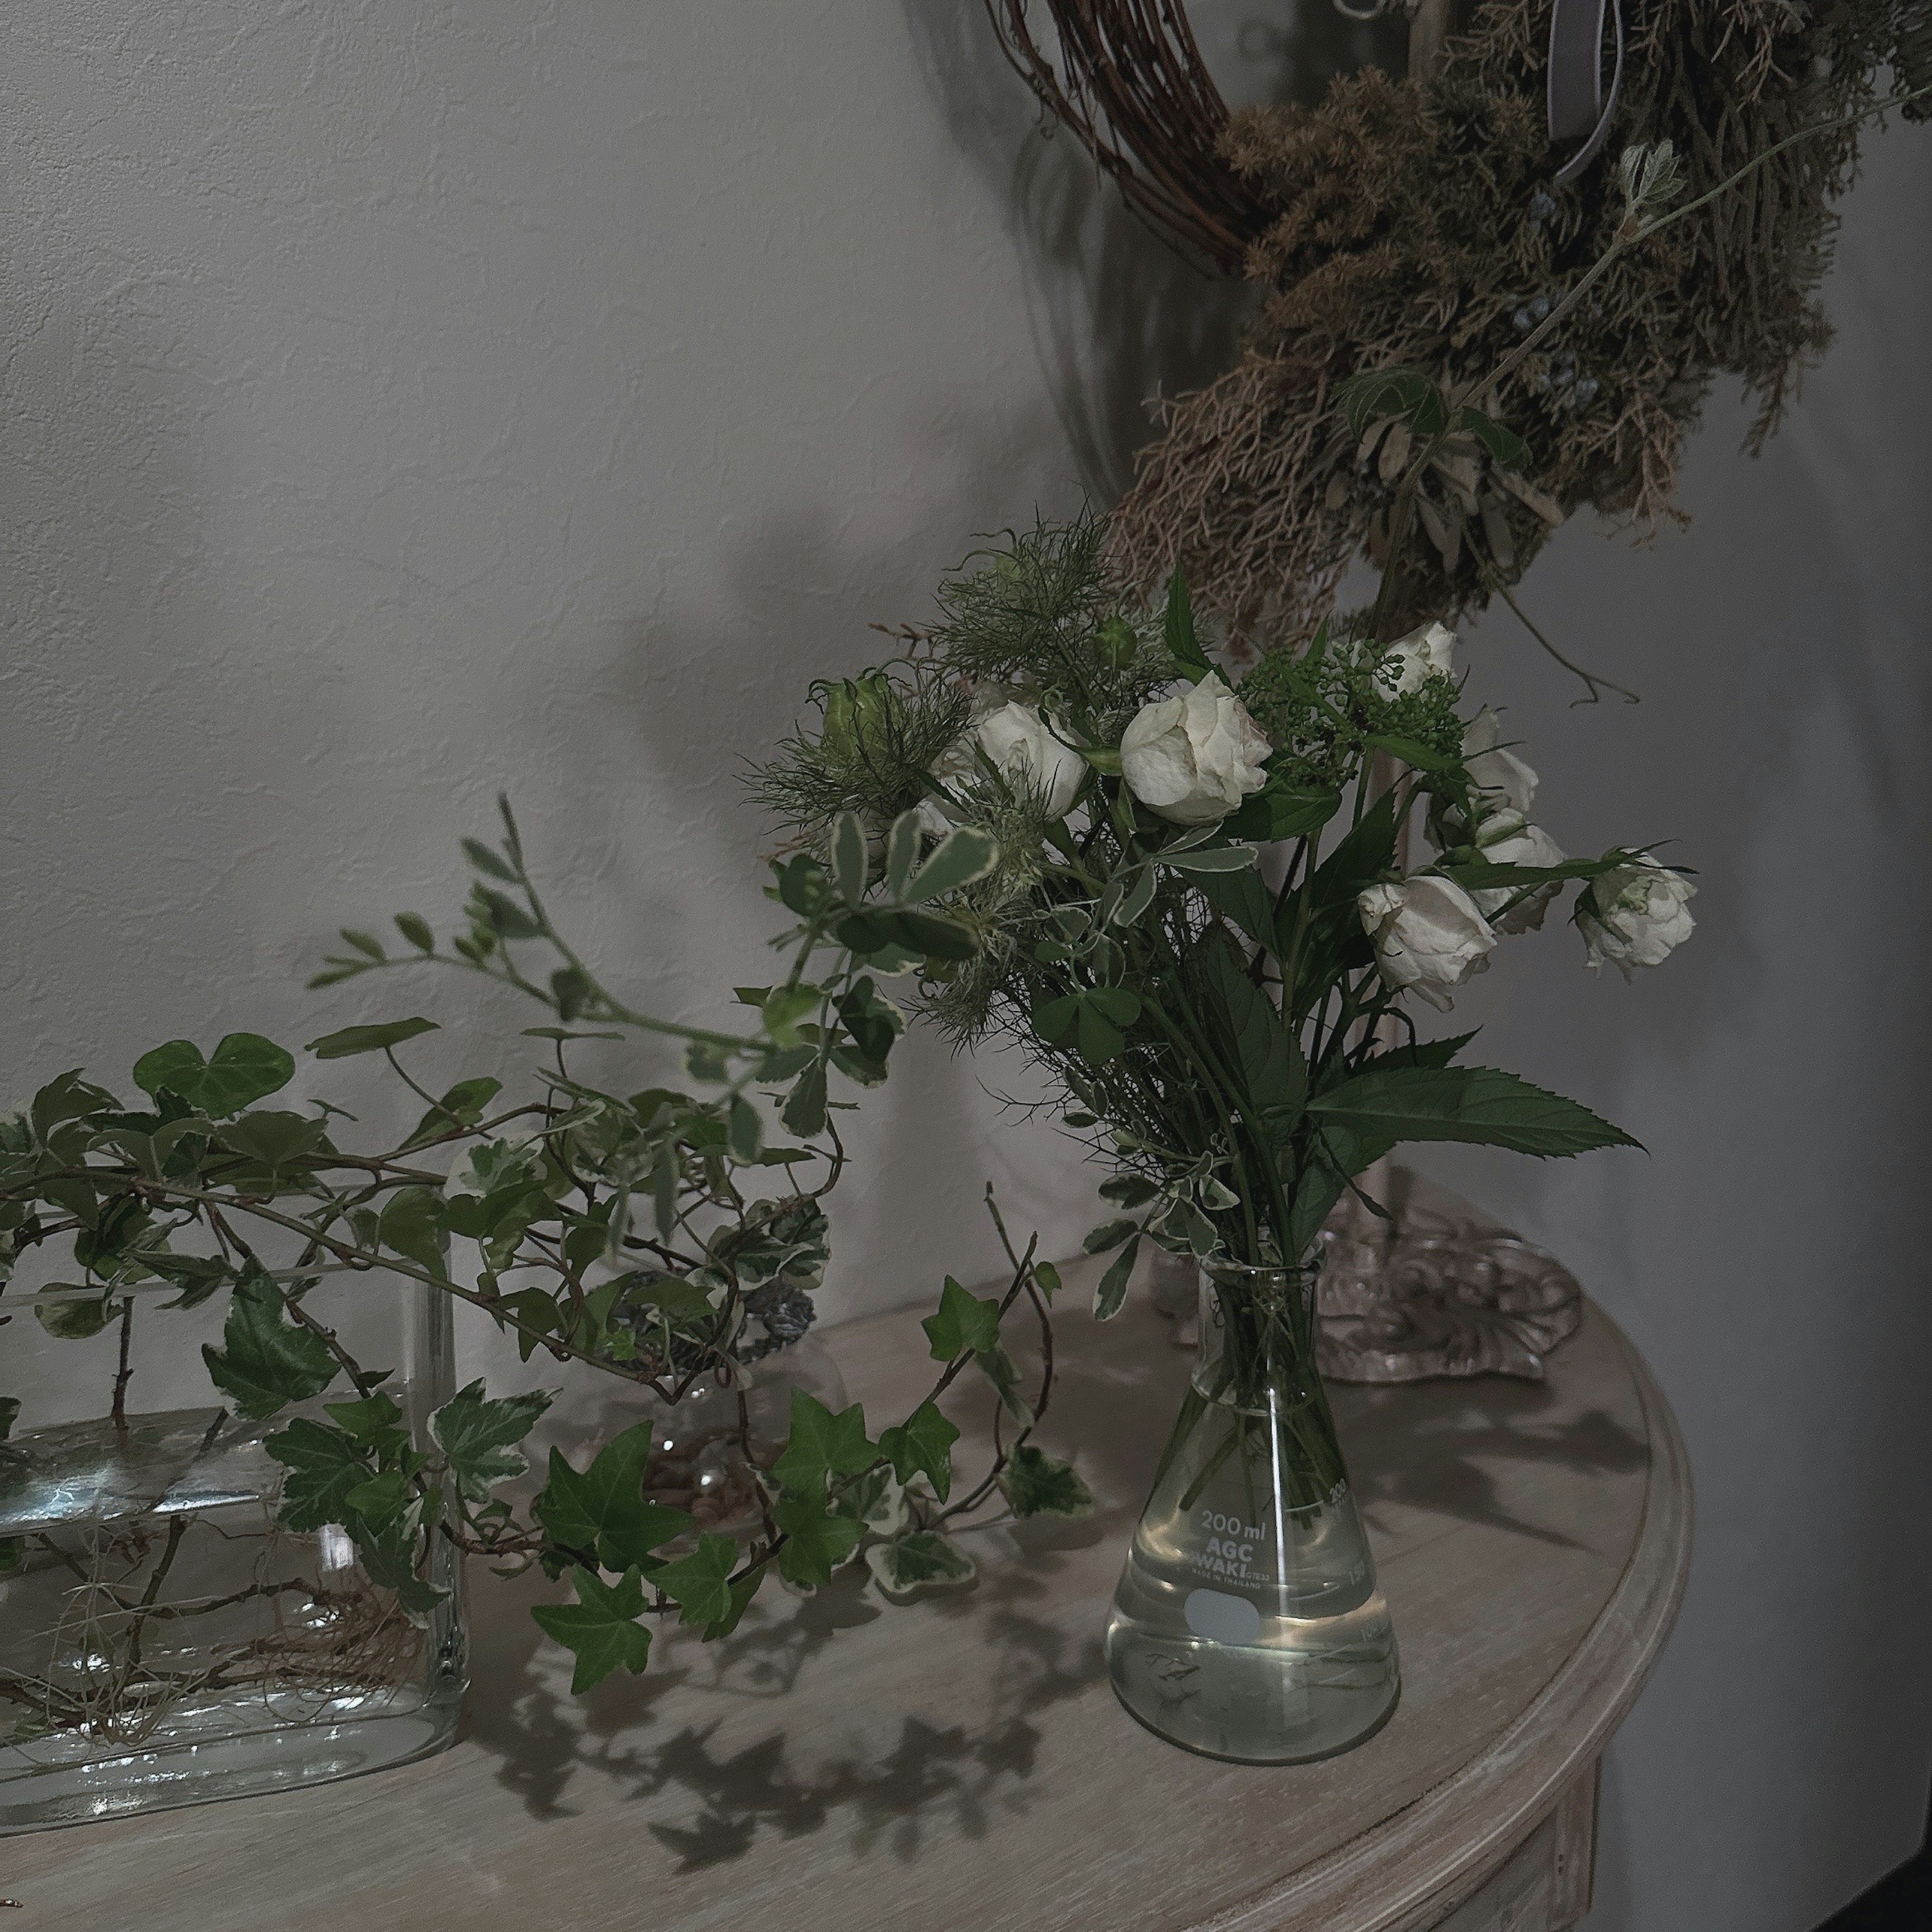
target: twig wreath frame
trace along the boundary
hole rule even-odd
[[[1329,612],[1352,561],[1389,565],[1391,503],[1411,453],[1398,428],[1355,437],[1333,399],[1336,382],[1367,370],[1419,369],[1453,400],[1481,394],[1532,452],[1519,474],[1446,448],[1423,478],[1411,540],[1396,543],[1395,595],[1381,615],[1400,628],[1508,598],[1534,554],[1572,512],[1587,506],[1641,532],[1682,515],[1673,502],[1682,446],[1719,377],[1736,375],[1758,406],[1747,448],[1761,448],[1831,334],[1817,296],[1834,238],[1834,202],[1855,175],[1862,126],[1889,99],[1932,82],[1932,0],[1624,0],[1618,22],[1623,66],[1598,154],[1579,169],[1551,144],[1551,0],[1411,1],[1411,76],[1366,69],[1336,80],[1321,104],[1227,109],[1178,0],[1045,0],[1054,35],[1035,34],[1027,0],[985,0],[1004,47],[1053,117],[1070,128],[1154,232],[1209,272],[1261,282],[1270,292],[1235,366],[1204,388],[1166,403],[1113,525],[1115,560],[1132,579],[1151,584],[1177,567],[1234,635],[1264,648],[1300,644]],[[1617,258],[1535,353],[1514,353],[1612,248],[1624,208],[1616,155],[1628,142],[1672,142],[1694,200],[1765,156],[1732,190]],[[1900,112],[1926,118],[1922,94]]]

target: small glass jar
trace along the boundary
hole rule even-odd
[[[646,1394],[646,1413],[658,1432],[644,1480],[646,1492],[654,1501],[690,1512],[699,1531],[738,1534],[755,1529],[760,1519],[758,1476],[780,1454],[790,1435],[791,1397],[795,1389],[812,1396],[835,1412],[845,1406],[845,1389],[836,1363],[815,1336],[808,1336],[749,1364],[735,1364],[729,1381],[706,1373],[674,1403]]]
[[[259,1422],[236,1414],[212,1382],[202,1348],[223,1347],[227,1292],[196,1304],[167,1284],[149,1283],[82,1297],[75,1290],[8,1292],[0,1306],[0,1833],[302,1786],[410,1761],[452,1741],[466,1682],[459,1557],[446,1539],[430,1536],[416,1577],[442,1593],[433,1607],[410,1611],[366,1572],[341,1527],[292,1533],[276,1522],[286,1469],[264,1445],[298,1416],[325,1420],[324,1404],[354,1399],[346,1382]],[[448,1298],[391,1273],[332,1269],[276,1278],[382,1387],[418,1448],[429,1449],[428,1418],[454,1389]]]

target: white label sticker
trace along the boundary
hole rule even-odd
[[[1197,1636],[1210,1641],[1233,1644],[1248,1644],[1255,1641],[1261,1630],[1261,1612],[1249,1599],[1216,1591],[1196,1588],[1186,1598],[1183,1609],[1188,1627]]]

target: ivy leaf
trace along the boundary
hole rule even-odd
[[[865,1534],[865,1525],[853,1519],[832,1513],[822,1498],[790,1492],[781,1497],[774,1508],[774,1520],[786,1539],[777,1552],[779,1570],[786,1580],[803,1588],[818,1588],[830,1582],[833,1570],[850,1556]]]
[[[430,1430],[444,1454],[460,1493],[472,1502],[485,1502],[494,1486],[523,1474],[529,1466],[526,1456],[518,1446],[554,1400],[551,1392],[539,1390],[503,1398],[488,1399],[482,1380],[468,1384],[430,1418]]]
[[[1004,1346],[997,1345],[976,1352],[974,1362],[996,1389],[1004,1407],[1024,1426],[1030,1426],[1036,1419],[1034,1411],[1023,1394],[1021,1373]]]
[[[650,1562],[651,1552],[688,1532],[694,1524],[688,1514],[646,1500],[641,1486],[656,1431],[652,1424],[643,1422],[624,1432],[605,1446],[585,1472],[578,1472],[556,1448],[551,1450],[548,1484],[532,1502],[533,1512],[554,1541],[572,1550],[596,1552],[602,1567],[614,1573]]]
[[[225,1036],[206,1060],[199,1048],[185,1040],[169,1042],[141,1056],[132,1070],[135,1084],[152,1096],[166,1089],[190,1106],[218,1120],[232,1115],[287,1084],[295,1072],[295,1060],[286,1050],[259,1035],[238,1033]]]
[[[964,1351],[979,1352],[998,1344],[1000,1330],[1000,1308],[998,1299],[974,1298],[950,1276],[946,1278],[938,1312],[922,1320],[921,1325],[928,1337],[932,1358],[949,1363]]]
[[[723,1616],[706,1625],[700,1635],[706,1643],[729,1635],[736,1628],[769,1571],[769,1565],[763,1564],[730,1586],[728,1607]]]
[[[20,1399],[10,1397],[0,1397],[0,1442],[4,1442],[10,1433],[19,1413],[21,1405]]]
[[[1124,1304],[1137,1256],[1141,1237],[1137,1232],[1125,1245],[1102,1276],[1096,1290],[1092,1313],[1096,1320],[1109,1320],[1118,1313]]]
[[[862,1406],[854,1404],[835,1415],[825,1405],[800,1389],[794,1388],[791,1397],[790,1432],[786,1448],[772,1464],[771,1472],[787,1489],[815,1496],[822,1494],[827,1475],[856,1476],[872,1466],[880,1452],[866,1437]]]
[[[276,1520],[284,1528],[311,1532],[330,1524],[344,1524],[350,1516],[349,1493],[368,1480],[371,1473],[358,1444],[347,1430],[298,1416],[281,1431],[264,1439],[265,1453],[288,1469]]]
[[[783,1106],[780,1118],[788,1132],[802,1138],[812,1138],[824,1130],[827,1105],[826,1074],[823,1064],[814,1063],[800,1075]]]
[[[728,1112],[728,1143],[733,1157],[742,1163],[755,1162],[763,1146],[763,1123],[755,1106],[743,1094],[733,1095]]]
[[[881,1592],[893,1602],[904,1604],[930,1589],[959,1587],[971,1583],[977,1573],[973,1561],[952,1539],[936,1532],[915,1530],[873,1546],[866,1552],[867,1564]]]
[[[961,1432],[929,1400],[920,1406],[903,1424],[886,1428],[879,1439],[879,1451],[891,1460],[896,1478],[902,1484],[909,1483],[915,1474],[925,1474],[940,1502],[948,1498],[952,1474],[951,1451]]]
[[[334,1032],[307,1043],[305,1049],[321,1060],[331,1060],[382,1050],[430,1030],[440,1030],[436,1022],[418,1017],[391,1022],[357,1025]]]
[[[406,1152],[433,1141],[439,1140],[459,1128],[475,1127],[502,1088],[502,1082],[490,1076],[479,1076],[456,1082],[424,1116],[399,1151]]]
[[[414,1186],[396,1190],[383,1206],[378,1223],[378,1238],[381,1243],[440,1278],[446,1279],[448,1234],[442,1220],[443,1203],[437,1191],[428,1186]]]
[[[998,1483],[1016,1517],[1047,1516],[1074,1520],[1092,1513],[1096,1504],[1088,1486],[1070,1464],[1054,1460],[1032,1444],[1022,1444],[1013,1451]]]
[[[572,1605],[542,1605],[533,1607],[531,1615],[541,1629],[573,1654],[576,1660],[571,1688],[573,1695],[580,1695],[622,1668],[634,1675],[643,1672],[648,1661],[651,1633],[638,1621],[645,1608],[640,1572],[634,1566],[625,1570],[616,1585],[607,1586],[596,1575],[579,1567],[572,1570],[572,1580],[578,1600]]]
[[[352,1514],[349,1524],[362,1567],[374,1582],[392,1590],[410,1621],[420,1628],[425,1626],[430,1614],[446,1598],[447,1592],[422,1580],[416,1574],[420,1540],[416,1534],[399,1526],[378,1532]]]
[[[290,1111],[260,1110],[244,1113],[225,1126],[217,1138],[220,1145],[274,1173],[305,1164],[305,1158],[326,1145],[326,1122]]]
[[[335,1378],[339,1365],[320,1336],[289,1319],[281,1292],[258,1264],[250,1264],[236,1283],[224,1327],[223,1349],[204,1344],[202,1353],[214,1385],[232,1399],[239,1414],[252,1420],[265,1419],[290,1402],[302,1401],[322,1393]]]
[[[408,1507],[412,1493],[408,1477],[401,1469],[387,1469],[350,1489],[343,1498],[348,1513],[343,1520],[380,1535],[392,1527]]]
[[[681,1623],[715,1625],[730,1615],[732,1606],[731,1576],[740,1555],[736,1540],[729,1535],[706,1533],[700,1536],[696,1550],[653,1573],[653,1585],[681,1605]]]
[[[86,1340],[98,1334],[106,1328],[112,1312],[110,1299],[94,1290],[71,1295],[37,1298],[34,1305],[37,1320],[49,1335],[59,1340]]]
[[[894,1534],[906,1526],[909,1514],[904,1489],[890,1467],[880,1464],[842,1487],[833,1504],[838,1512],[862,1522],[869,1530],[882,1535]]]

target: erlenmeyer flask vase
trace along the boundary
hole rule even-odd
[[[1112,1683],[1129,1712],[1162,1738],[1207,1756],[1239,1762],[1281,1765],[1328,1757],[1363,1742],[1388,1720],[1399,1698],[1400,1676],[1395,1639],[1312,1353],[1314,1270],[1211,1264],[1202,1272],[1198,1358],[1122,1571],[1105,1640]]]

